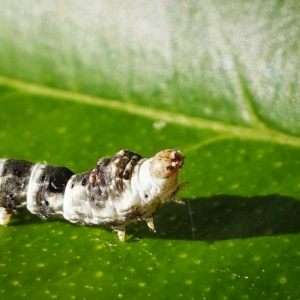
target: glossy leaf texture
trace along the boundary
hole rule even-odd
[[[180,181],[189,181],[189,185],[178,195],[186,202],[183,206],[173,203],[161,207],[155,216],[157,233],[151,233],[143,222],[128,227],[126,243],[121,243],[110,229],[95,227],[82,227],[59,220],[43,221],[28,213],[15,216],[7,227],[0,227],[0,298],[5,300],[18,299],[119,299],[298,299],[300,264],[300,204],[299,200],[300,130],[298,116],[300,110],[298,70],[299,62],[299,5],[293,1],[252,2],[190,1],[136,1],[134,5],[126,1],[13,1],[0,0],[0,157],[20,158],[35,162],[46,161],[51,164],[64,165],[76,172],[83,172],[93,167],[99,156],[109,156],[126,147],[147,157],[166,147],[184,150],[186,163],[180,174]]]

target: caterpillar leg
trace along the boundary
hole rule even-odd
[[[147,218],[146,221],[147,224],[150,230],[153,230],[151,231],[156,232],[155,225],[154,227],[153,217],[149,217],[151,218]]]
[[[6,225],[9,223],[10,217],[13,215],[8,213],[7,213],[6,209],[4,207],[0,207],[0,225]]]
[[[121,242],[125,242],[125,226],[117,226],[113,227],[113,230],[117,232],[118,237]]]

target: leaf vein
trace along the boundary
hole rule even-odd
[[[67,91],[57,89],[33,84],[12,79],[0,76],[0,85],[7,86],[18,90],[36,95],[63,99],[63,100],[73,102],[120,110],[130,114],[137,115],[155,120],[163,120],[163,121],[179,125],[196,128],[200,130],[211,130],[217,133],[228,135],[228,137],[233,137],[245,140],[247,139],[252,140],[266,141],[300,148],[300,138],[296,136],[293,136],[265,126],[266,127],[246,127],[228,124],[219,121],[207,120],[202,118],[198,118],[178,113],[169,112],[152,108],[147,108],[135,104],[125,103],[119,101],[106,99],[94,96]]]

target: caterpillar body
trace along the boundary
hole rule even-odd
[[[149,228],[154,231],[153,214],[162,204],[171,201],[183,203],[176,195],[187,183],[178,184],[178,174],[184,163],[184,158],[179,150],[167,149],[159,152],[151,158],[144,158],[139,154],[123,149],[110,158],[101,157],[93,169],[80,174],[75,174],[65,167],[37,163],[35,164],[24,160],[8,159],[0,159],[0,225],[7,225],[11,216],[27,208],[31,213],[36,214],[45,219],[53,217],[61,217],[73,223],[78,223],[84,225],[95,225],[108,226],[117,231],[120,240],[125,242],[125,229],[127,224],[141,220],[145,220]]]

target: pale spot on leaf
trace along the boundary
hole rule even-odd
[[[103,276],[103,272],[99,271],[96,273],[97,278],[98,277],[102,277]]]
[[[44,263],[40,263],[37,265],[40,269],[41,268],[45,267],[45,264]]]

